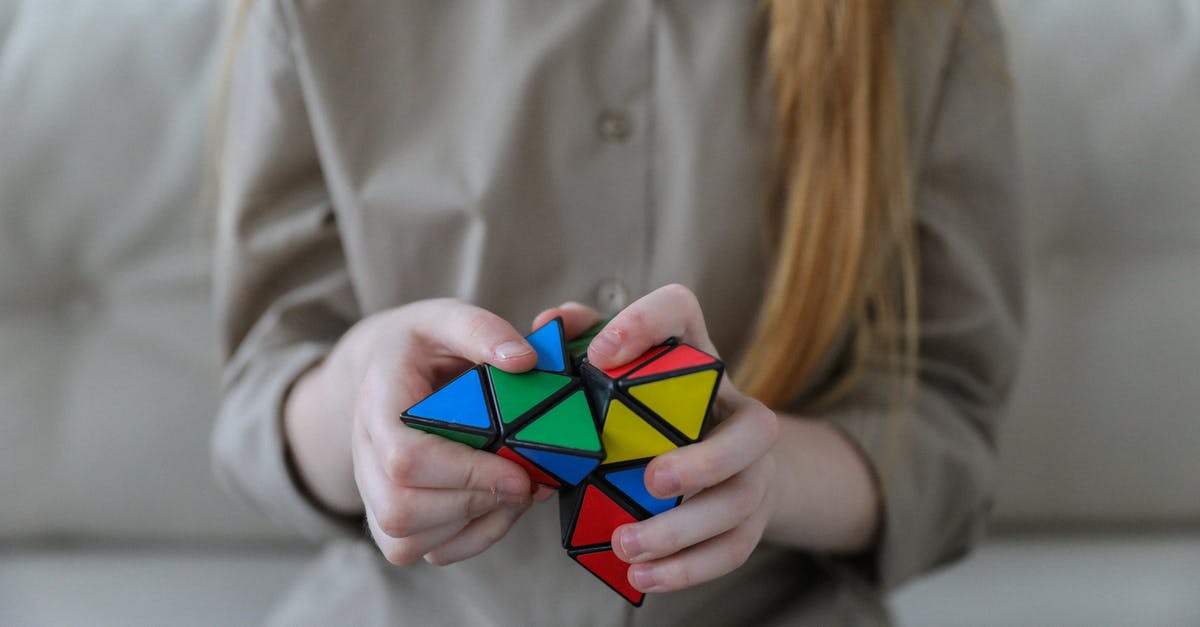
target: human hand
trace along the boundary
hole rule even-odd
[[[727,379],[722,381],[714,407],[716,424],[702,441],[660,455],[649,464],[646,474],[647,488],[657,498],[685,495],[685,501],[678,507],[641,522],[625,525],[615,531],[611,542],[617,556],[630,564],[629,583],[642,592],[662,592],[686,588],[721,576],[742,565],[760,541],[771,515],[774,501],[769,491],[773,484],[775,463],[770,451],[778,436],[778,418],[768,407],[740,393]],[[699,303],[691,291],[680,285],[668,285],[638,300],[612,319],[589,346],[588,360],[606,370],[628,362],[671,336],[716,356],[717,352],[708,336]],[[601,318],[597,313],[579,304],[569,303],[541,313],[534,321],[535,327],[556,316],[562,316],[569,336],[579,333]]]
[[[536,364],[537,356],[518,331],[494,313],[451,299],[420,301],[366,318],[349,332],[327,360],[327,375],[344,379],[334,387],[358,390],[353,400],[352,454],[354,478],[372,537],[388,561],[403,566],[421,559],[439,565],[460,561],[480,553],[499,540],[534,500],[545,500],[553,491],[542,486],[533,492],[526,472],[518,465],[499,456],[412,428],[399,422],[400,413],[476,362],[486,362],[511,373],[526,371]]]

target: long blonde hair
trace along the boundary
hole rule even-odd
[[[850,348],[831,380],[813,395],[806,407],[818,407],[843,397],[869,368],[881,368],[897,382],[911,381],[915,368],[917,333],[917,264],[909,166],[892,36],[892,2],[888,0],[767,0],[764,7],[768,30],[766,60],[777,124],[774,183],[767,221],[774,238],[772,268],[756,323],[737,372],[741,389],[775,408],[789,407],[843,346]]]

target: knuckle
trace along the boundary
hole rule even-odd
[[[470,488],[476,485],[476,483],[479,479],[479,470],[476,464],[470,464],[470,463],[465,466],[465,473],[463,481],[463,488]]]
[[[431,384],[423,377],[421,373],[409,367],[405,367],[396,374],[388,384],[394,388],[399,388],[398,398],[402,400],[400,410],[402,411],[429,395],[433,390]]]
[[[661,288],[664,293],[674,298],[678,298],[682,300],[690,300],[695,301],[696,297],[691,289],[684,285],[676,282],[668,284]]]
[[[393,503],[389,503],[378,506],[376,516],[380,530],[386,535],[393,538],[401,538],[408,535],[414,518],[412,510]]]
[[[494,526],[493,532],[489,536],[489,545],[494,544],[504,538],[520,516],[528,509],[528,506],[520,506],[512,509],[504,516],[499,520],[498,524]]]
[[[474,339],[479,339],[496,333],[498,324],[500,321],[498,317],[490,312],[480,309],[475,309],[468,316],[466,321],[467,337]]]
[[[747,519],[756,512],[761,502],[761,495],[758,489],[744,490],[739,492],[737,497],[730,506],[734,514],[739,521]]]
[[[739,534],[733,534],[727,540],[724,547],[725,559],[729,570],[737,568],[744,564],[748,559],[753,547],[752,543]]]
[[[394,541],[386,543],[380,547],[382,553],[384,557],[389,563],[399,566],[409,566],[421,559],[422,554],[415,543],[403,541]]]
[[[359,379],[355,384],[353,393],[356,413],[360,413],[365,408],[371,407],[375,402],[379,392],[382,388],[382,382],[384,378],[382,371],[383,367],[378,362],[372,362],[365,367]]]
[[[500,541],[506,534],[508,528],[507,524],[499,523],[498,524],[486,526],[481,531],[481,537],[484,548],[489,547]]]
[[[426,554],[424,558],[430,565],[437,566],[446,566],[451,564],[455,561],[448,555],[440,550],[435,550]]]
[[[698,312],[700,308],[698,299],[693,291],[686,286],[679,283],[672,283],[663,288],[666,293],[673,299],[677,301],[690,313]]]
[[[679,589],[691,587],[696,581],[695,575],[687,565],[677,563],[664,569],[664,584],[669,587],[675,589]]]
[[[456,542],[456,546],[453,552],[455,561],[466,559],[483,552],[501,540],[506,529],[494,524],[473,527],[469,532],[460,537]],[[444,555],[439,557],[444,560],[448,556]]]
[[[388,476],[392,481],[401,484],[411,483],[418,473],[420,465],[416,455],[412,454],[408,447],[401,444],[397,444],[389,449],[386,455],[386,465]]]
[[[420,311],[422,316],[437,315],[443,315],[448,312],[452,312],[468,305],[458,298],[452,297],[438,297],[415,302],[400,308],[401,310]]]
[[[469,520],[490,509],[492,505],[497,501],[496,497],[487,492],[477,491],[473,491],[470,495],[462,501],[460,515],[460,520]]]
[[[684,548],[683,538],[678,526],[666,526],[662,527],[649,525],[643,534],[645,539],[643,541],[653,555],[668,555],[676,552]]]
[[[613,338],[622,343],[626,341],[640,329],[644,329],[646,325],[646,316],[644,311],[636,306],[631,306],[619,314],[616,318],[605,327],[604,332],[611,335]]]
[[[691,464],[694,465],[698,475],[703,478],[718,473],[725,461],[725,456],[713,446],[695,446],[690,457]]]

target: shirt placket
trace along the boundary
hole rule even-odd
[[[592,141],[596,142],[606,198],[604,211],[613,218],[609,234],[612,239],[607,258],[597,269],[590,297],[593,305],[604,314],[617,313],[647,290],[649,247],[652,240],[653,122],[651,101],[652,97],[655,2],[644,0],[629,0],[620,4],[619,18],[612,21],[613,31],[604,39],[605,51],[595,55],[597,92],[601,100],[594,104]]]

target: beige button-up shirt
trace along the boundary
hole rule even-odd
[[[289,475],[278,419],[288,386],[362,316],[419,299],[450,295],[481,305],[523,327],[543,307],[573,298],[611,312],[660,285],[679,281],[696,291],[718,350],[737,354],[761,296],[765,260],[760,224],[771,122],[762,76],[763,28],[754,3],[724,0],[436,1],[256,0],[234,65],[222,174],[216,292],[229,360],[213,450],[219,475],[268,514],[316,539],[333,540],[275,614],[283,624],[524,625],[866,624],[888,620],[878,591],[962,554],[978,536],[990,505],[997,415],[1011,381],[1021,316],[1018,216],[1013,202],[1009,102],[1000,36],[989,3],[897,2],[897,48],[911,142],[921,254],[922,364],[917,412],[884,489],[885,522],[874,553],[851,560],[764,546],[736,573],[688,591],[651,596],[635,611],[563,554],[554,505],[535,506],[502,541],[477,558],[450,567],[391,567],[357,528],[325,515],[304,498]],[[841,427],[883,471],[886,394],[871,377],[848,401],[821,417]]]

